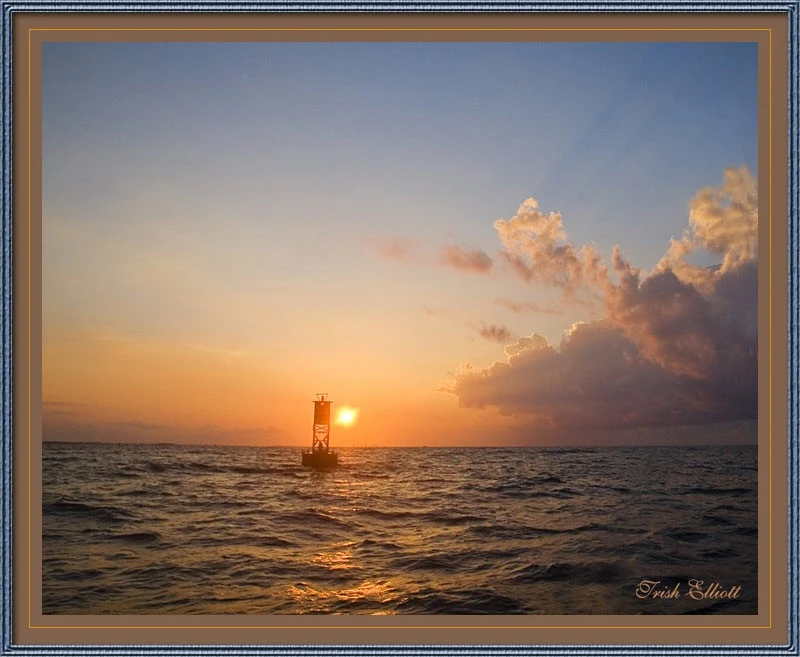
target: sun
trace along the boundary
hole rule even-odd
[[[358,413],[358,409],[354,408],[342,407],[338,412],[335,422],[340,425],[349,426],[355,423]]]

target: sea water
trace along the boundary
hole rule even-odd
[[[757,447],[501,448],[341,448],[339,468],[319,472],[300,466],[300,448],[76,443],[43,444],[43,614],[757,614]]]

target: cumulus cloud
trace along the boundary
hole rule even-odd
[[[562,216],[557,212],[543,213],[535,199],[531,198],[524,201],[513,218],[497,220],[494,225],[500,239],[506,250],[500,253],[501,258],[523,281],[556,286],[570,297],[583,287],[595,283],[606,274],[599,255],[593,246],[576,247],[567,240],[567,234],[563,227]]]
[[[503,414],[528,416],[541,428],[576,429],[598,429],[699,424],[754,418],[756,397],[754,378],[751,389],[736,378],[722,377],[705,379],[677,376],[644,357],[636,344],[618,327],[603,321],[583,323],[566,336],[558,348],[543,343],[540,336],[531,336],[531,342],[523,346],[513,345],[507,349],[508,359],[484,369],[473,369],[461,372],[450,389],[459,399],[462,406],[477,407],[493,406]]]
[[[682,279],[697,285],[706,286],[713,284],[716,273],[714,269],[695,266],[686,260],[687,255],[696,251],[704,251],[721,258],[719,272],[724,273],[757,259],[758,240],[757,197],[756,182],[745,167],[725,170],[723,185],[718,188],[705,187],[690,201],[689,226],[680,238],[671,240],[669,248],[656,269],[671,269]]]
[[[491,270],[493,263],[491,257],[483,251],[479,249],[464,248],[450,244],[443,249],[440,261],[443,265],[470,272],[484,274]]]
[[[543,349],[549,346],[548,342],[545,337],[537,334],[532,334],[532,335],[519,338],[515,343],[507,345],[505,349],[505,354],[510,357],[527,350],[534,350]]]
[[[559,213],[543,214],[534,200],[525,201],[514,218],[494,223],[507,250],[506,259],[526,281],[556,286],[568,297],[585,289],[602,301],[603,318],[574,325],[555,347],[535,333],[505,348],[507,359],[484,369],[472,368],[460,371],[448,387],[464,407],[492,407],[545,429],[602,429],[694,425],[757,418],[757,201],[755,181],[745,168],[726,171],[722,187],[701,189],[690,204],[689,226],[680,239],[673,239],[659,265],[647,276],[615,247],[607,264],[592,247],[578,248],[568,242]],[[686,258],[700,249],[721,259],[720,267],[697,267]]]

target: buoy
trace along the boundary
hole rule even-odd
[[[302,451],[302,465],[320,469],[332,467],[338,465],[338,454],[330,450],[329,445],[330,435],[331,401],[327,399],[327,393],[318,393],[314,402],[314,418],[312,430],[312,449]]]

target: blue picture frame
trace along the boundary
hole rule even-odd
[[[2,569],[2,590],[0,596],[2,655],[14,655],[408,655],[625,655],[800,655],[799,608],[800,575],[798,569],[798,484],[800,480],[798,430],[800,355],[798,351],[800,316],[800,261],[798,215],[800,204],[800,141],[798,95],[800,80],[800,0],[722,0],[718,2],[613,0],[520,2],[512,1],[431,0],[423,2],[341,0],[254,2],[202,0],[141,0],[134,2],[93,0],[62,2],[47,0],[0,0],[2,15],[2,245],[0,267],[2,274],[2,441],[0,477],[2,484],[0,562]],[[180,13],[184,12],[367,13],[419,12],[428,13],[552,13],[628,13],[718,13],[731,12],[784,14],[788,20],[789,41],[788,62],[789,120],[788,203],[789,215],[787,240],[789,261],[788,364],[789,507],[788,640],[784,645],[657,645],[555,645],[499,646],[452,645],[319,645],[247,646],[225,645],[188,646],[112,645],[30,645],[15,643],[12,630],[14,618],[12,583],[13,549],[13,464],[12,435],[14,430],[13,397],[13,277],[12,184],[14,177],[12,157],[15,148],[12,118],[15,91],[12,84],[13,22],[18,15],[53,13]]]

